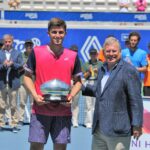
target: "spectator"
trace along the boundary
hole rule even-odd
[[[130,48],[130,42],[128,38],[125,40],[125,46],[126,48]]]
[[[98,53],[96,49],[91,49],[89,53],[90,53],[90,60],[86,63],[85,63],[83,67],[83,71],[84,77],[88,84],[89,84],[93,85],[96,79],[97,79],[97,75],[98,69],[102,64],[102,62],[100,61],[98,61]],[[85,113],[84,126],[88,128],[91,128],[92,126],[93,115],[95,103],[95,98],[87,96],[85,98]]]
[[[146,73],[145,71],[144,83],[143,92],[144,96],[150,96],[150,54],[148,54],[147,57],[148,65]],[[150,50],[150,44],[149,42],[148,46],[149,52]]]
[[[3,48],[4,42],[3,44],[3,39],[0,39],[0,50],[4,49]]]
[[[119,0],[120,13],[121,12],[128,12],[129,10],[128,11],[129,5],[129,0]]]
[[[21,125],[21,126],[25,123],[24,118],[25,112],[25,108],[27,105],[27,100],[29,99],[30,108],[32,107],[33,99],[31,93],[29,93],[29,92],[24,85],[22,79],[23,81],[24,69],[25,68],[21,68],[20,72],[21,78],[21,87],[19,89],[20,106],[19,111],[19,125]],[[25,47],[25,52],[23,53],[23,57],[25,64],[27,61],[28,57],[31,52],[33,48],[33,44],[32,40],[26,40],[24,45]],[[29,119],[28,117],[28,121],[30,121]]]
[[[6,102],[7,100],[6,104],[7,102],[5,113],[5,124],[8,125],[9,125],[9,122],[11,122],[11,114],[9,100],[7,96]],[[3,50],[4,46],[4,42],[3,39],[0,39],[0,50]]]
[[[129,35],[129,40],[130,44],[129,48],[126,48],[122,50],[122,58],[131,64],[136,67],[137,71],[139,72],[139,76],[141,77],[141,73],[144,73],[147,69],[147,63],[148,65],[146,58],[146,51],[142,50],[143,49],[138,48],[138,44],[139,44],[141,38],[139,33],[137,32],[131,32]]]
[[[17,9],[18,8],[20,4],[20,0],[9,0],[8,3],[9,7],[12,8]]]
[[[75,95],[80,91],[81,85],[81,78],[80,80],[81,70],[80,62],[76,52],[67,49],[63,47],[62,43],[66,34],[66,23],[62,20],[58,18],[52,18],[48,24],[48,33],[51,40],[50,41],[49,45],[42,46],[36,47],[34,49],[31,53],[28,59],[26,66],[26,72],[24,78],[24,83],[31,93],[33,97],[34,101],[32,109],[32,113],[30,125],[29,138],[29,143],[31,141],[30,150],[44,150],[44,144],[47,142],[49,134],[50,133],[53,143],[54,150],[66,150],[67,145],[70,141],[71,123],[71,104],[70,102]],[[46,102],[41,88],[43,84],[50,85],[54,81],[59,83],[59,88],[61,88],[60,85],[71,86],[71,80],[73,76],[75,82],[69,94],[66,98],[67,103],[62,102],[61,96],[53,97],[55,101],[57,97],[58,97],[58,102]],[[35,76],[35,82],[32,81],[32,77],[33,73]],[[63,93],[64,87],[57,92]],[[49,86],[44,90],[52,90]],[[54,91],[58,88],[53,85]],[[51,95],[50,98],[51,101]]]
[[[104,62],[105,62],[105,59],[103,49],[100,49],[98,56],[98,60]]]
[[[136,10],[139,12],[144,12],[146,10],[147,6],[147,1],[145,0],[137,0],[135,3]]]
[[[79,106],[80,92],[75,96],[73,98],[72,103],[71,107],[72,105],[72,124],[74,128],[77,128],[78,126],[79,112]],[[78,53],[78,46],[76,45],[72,45],[69,49],[74,51]],[[73,82],[74,84],[74,81]]]
[[[94,116],[93,123],[92,131],[93,135],[92,144],[92,150],[99,150],[103,149],[108,150],[129,150],[131,137],[132,134],[134,138],[138,139],[142,133],[143,115],[143,106],[141,94],[141,83],[136,70],[133,66],[127,63],[121,59],[121,50],[120,45],[117,39],[113,37],[110,37],[105,40],[103,48],[104,48],[104,54],[106,59],[106,63],[104,63],[102,67],[99,68],[97,82],[92,86],[87,84],[85,90],[83,87],[83,93],[92,96],[96,96],[96,100]]]
[[[17,93],[20,86],[20,80],[18,75],[18,71],[23,65],[23,60],[21,52],[18,51],[13,48],[13,36],[11,35],[4,35],[3,39],[4,41],[4,50],[2,51],[0,51],[0,128],[2,131],[5,124],[4,119],[4,118],[6,106],[8,105],[7,102],[7,95],[9,99],[10,108],[11,112],[11,119],[10,126],[12,127],[12,131],[16,133],[17,132],[20,130],[17,127],[18,121],[18,117],[17,98]]]

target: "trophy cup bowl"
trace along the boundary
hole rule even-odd
[[[67,96],[69,93],[71,87],[69,86],[71,85],[69,85],[64,82],[57,79],[53,79],[55,80],[51,80],[44,83],[40,86],[40,89],[43,94],[44,99],[45,101],[56,102],[67,102]]]

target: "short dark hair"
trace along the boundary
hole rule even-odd
[[[50,31],[52,27],[63,27],[66,32],[66,30],[67,26],[64,20],[63,20],[59,18],[52,18],[48,23],[48,31]]]
[[[129,35],[129,41],[132,36],[137,36],[138,38],[138,43],[140,41],[141,37],[139,33],[135,31],[136,32],[131,32]]]

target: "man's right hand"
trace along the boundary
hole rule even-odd
[[[38,96],[33,96],[34,99],[36,103],[40,106],[41,105],[48,104],[50,102],[47,102],[43,99],[45,98],[40,95],[36,95]]]

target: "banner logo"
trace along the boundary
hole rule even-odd
[[[14,47],[15,49],[20,51],[23,52],[25,51],[24,45],[25,41],[17,39],[14,39]],[[34,44],[34,48],[36,46],[40,46],[41,44],[41,43],[40,39],[34,37],[32,38],[31,39]]]
[[[101,45],[97,37],[95,36],[88,36],[85,42],[80,51],[80,52],[82,56],[84,61],[87,62],[90,58],[89,54],[89,50],[92,48],[94,48],[98,51],[101,49]]]

